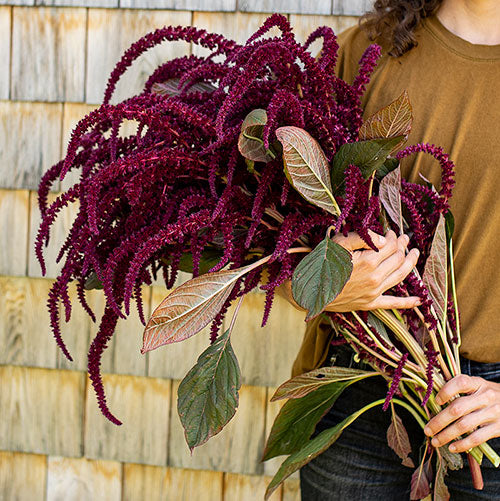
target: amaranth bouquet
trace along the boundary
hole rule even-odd
[[[422,307],[403,312],[378,310],[373,313],[327,314],[340,339],[345,339],[375,370],[367,372],[332,368],[321,369],[286,383],[274,398],[290,397],[274,424],[264,457],[291,454],[269,486],[268,496],[283,479],[328,447],[355,417],[375,405],[391,406],[400,439],[405,433],[392,404],[404,405],[422,425],[441,409],[433,397],[447,379],[458,373],[459,328],[453,279],[449,299],[446,268],[451,245],[448,199],[453,185],[453,166],[441,149],[425,143],[401,149],[411,128],[411,109],[406,94],[363,123],[360,99],[381,50],[373,44],[361,58],[359,73],[351,86],[334,75],[338,44],[331,28],[317,28],[303,45],[297,42],[286,18],[275,14],[243,45],[192,27],[165,27],[145,36],[129,48],[110,76],[103,104],[79,122],[72,134],[66,158],[51,168],[41,180],[39,202],[42,219],[35,248],[44,271],[42,248],[48,241],[50,227],[64,205],[79,201],[79,212],[57,258],[65,263],[50,292],[48,302],[53,332],[62,352],[72,360],[61,337],[58,306],[63,303],[66,322],[71,318],[68,284],[75,280],[81,305],[95,321],[84,290],[97,286],[103,289],[107,304],[88,354],[88,370],[102,413],[115,424],[121,424],[107,407],[100,371],[100,359],[119,319],[127,317],[133,300],[145,325],[140,288],[161,273],[168,288],[173,286],[179,270],[192,271],[194,278],[171,292],[147,323],[142,352],[191,337],[211,322],[211,343],[179,386],[178,410],[191,450],[219,432],[236,412],[241,373],[229,340],[242,297],[261,282],[266,268],[266,301],[262,323],[266,324],[276,288],[291,277],[295,300],[308,311],[307,319],[315,317],[339,294],[352,272],[351,254],[333,240],[333,234],[355,231],[375,250],[369,231],[381,233],[391,228],[411,235],[411,244],[421,251],[418,268],[390,293],[422,297]],[[151,75],[141,94],[114,105],[109,104],[118,79],[139,55],[164,40],[184,40],[212,50],[208,57],[186,56],[164,63]],[[338,426],[309,440],[316,424],[347,385],[378,373],[389,381],[387,398],[364,407]],[[440,191],[400,180],[398,160],[418,152],[430,153],[439,161],[443,173]],[[460,467],[461,456],[439,452],[436,480],[429,473],[432,449],[428,442],[414,481],[413,498],[423,497],[431,491],[445,493],[444,476],[447,467]],[[73,169],[80,169],[80,179],[50,206],[46,203],[51,184]],[[228,331],[218,332],[231,301],[240,300]],[[123,139],[118,132],[124,119],[139,123],[137,133]],[[483,453],[496,463],[498,456],[485,444],[471,452],[479,462]],[[323,50],[317,59],[308,52],[311,42],[323,38]],[[391,444],[408,463],[406,445]],[[262,38],[273,26],[281,29],[281,36]],[[294,419],[314,407],[305,419]]]

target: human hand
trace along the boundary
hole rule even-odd
[[[440,405],[444,405],[457,396],[447,407],[429,421],[424,430],[425,435],[433,438],[431,444],[436,447],[440,447],[461,436],[465,437],[448,446],[451,452],[464,452],[487,441],[492,438],[500,436],[500,384],[486,380],[480,377],[474,377],[462,374],[449,380],[436,395],[436,402]]]
[[[336,235],[332,239],[352,253],[353,270],[348,281],[339,295],[326,307],[325,311],[343,312],[361,310],[373,310],[378,308],[389,309],[405,309],[412,308],[421,304],[421,300],[417,297],[399,297],[387,295],[383,295],[386,291],[403,281],[415,266],[419,255],[418,250],[414,249],[405,256],[405,251],[409,241],[407,236],[403,235],[398,238],[393,231],[389,231],[384,237],[370,231],[370,235],[379,252],[375,252],[365,243],[357,233],[349,233],[347,237]],[[297,308],[304,311],[293,299],[290,279],[283,284],[282,292],[286,299]]]

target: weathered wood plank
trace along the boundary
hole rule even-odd
[[[338,15],[353,15],[355,16],[364,14],[367,11],[372,8],[373,4],[373,0],[333,0],[332,13]]]
[[[0,241],[0,275],[23,276],[26,274],[27,262],[27,241],[28,233],[27,233],[29,214],[29,192],[24,190],[6,190],[0,189],[0,234],[4,236]]]
[[[236,321],[232,336],[232,343],[237,357],[240,363],[243,379],[248,384],[263,386],[277,386],[289,378],[293,362],[301,344],[305,325],[305,314],[292,307],[285,299],[277,295],[274,300],[272,309],[266,326],[261,329],[261,322],[264,309],[265,295],[256,292],[246,295]],[[224,321],[225,329],[229,326],[235,306],[234,302]]]
[[[73,7],[101,8],[115,8],[119,6],[118,0],[36,0],[36,4],[42,6]]]
[[[120,319],[112,339],[103,355],[102,364],[102,371],[115,374],[128,374],[142,376],[146,376],[147,356],[140,353],[142,345],[142,335],[145,327],[141,322],[134,302],[131,307],[131,311],[129,316],[126,320]],[[143,306],[146,318],[150,310],[151,292],[151,288],[147,287],[143,287]],[[102,312],[104,304],[104,294],[100,291],[95,291],[100,293],[98,300],[102,306],[97,310]],[[97,327],[93,325],[91,336],[96,332]]]
[[[2,4],[9,5],[35,5],[35,0],[2,0]]]
[[[69,204],[60,211],[50,230],[50,238],[48,246],[43,248],[43,256],[45,261],[46,269],[45,277],[50,278],[56,278],[59,274],[65,261],[64,260],[56,264],[56,259],[60,249],[64,243],[75,218],[78,212],[78,202]],[[41,221],[41,215],[38,206],[38,197],[36,192],[30,192],[30,228],[28,254],[28,276],[33,277],[42,277],[42,273],[41,268],[35,253],[35,243]],[[48,205],[52,204],[61,194],[50,193],[48,199]]]
[[[28,454],[22,453],[0,451],[0,499],[7,501],[22,501],[43,500],[45,497],[47,465],[47,457],[43,455]]]
[[[182,11],[147,11],[92,9],[89,11],[86,98],[87,103],[101,103],[103,98],[108,77],[125,50],[134,42],[145,34],[165,25],[191,25],[191,13]],[[164,42],[164,43],[142,55],[119,81],[112,102],[117,102],[140,92],[145,82],[157,66],[174,57],[182,56],[189,53],[189,45],[183,42]],[[101,49],[106,46],[106,50]]]
[[[86,19],[86,10],[73,8],[58,9],[54,8],[41,8],[15,7],[13,15],[12,44],[12,81],[11,99],[37,101],[84,101],[85,35]]]
[[[266,394],[265,388],[248,386],[242,386],[239,396],[239,405],[236,414],[223,431],[195,450],[191,456],[184,437],[184,432],[177,413],[177,389],[179,384],[176,380],[173,385],[172,396],[172,418],[170,422],[169,457],[169,465],[176,467],[211,470],[250,474],[260,474],[264,468],[260,460],[264,438],[265,398]]]
[[[149,360],[148,371],[149,376],[173,379],[183,379],[187,373],[196,362],[198,357],[209,345],[209,327],[207,327],[189,339],[180,342],[161,347],[148,353]],[[158,306],[168,293],[167,289],[163,287],[152,287],[151,313]]]
[[[79,103],[64,103],[63,107],[62,143],[61,154],[63,158],[66,154],[72,131],[79,121],[96,108],[94,105],[91,105]],[[61,190],[65,191],[79,181],[80,171],[69,171],[60,184]]]
[[[283,494],[282,501],[301,501],[300,482],[298,478],[289,478],[284,482],[283,487]]]
[[[314,14],[331,14],[331,3],[328,1],[320,1],[312,2],[309,0],[240,0],[238,6],[240,11],[255,12],[265,12],[272,13],[276,12],[287,13]]]
[[[10,47],[11,39],[10,35],[11,31],[11,7],[1,6],[0,9],[0,53],[2,56],[0,59],[0,99],[9,100],[10,59]]]
[[[0,187],[7,188],[14,188],[37,189],[41,177],[44,172],[60,159],[62,104],[34,103],[6,102],[0,102]],[[23,63],[26,67],[30,64]],[[56,183],[54,190],[58,188]]]
[[[223,472],[167,468],[134,464],[124,464],[123,501],[138,501],[142,500],[153,501],[190,501],[194,500],[215,501],[222,501],[223,483]]]
[[[50,330],[48,316],[45,305],[50,284],[48,280],[37,280],[21,278],[0,277],[0,316],[3,320],[0,324],[0,344],[2,348],[0,352],[0,364],[7,365],[19,365],[52,368],[56,367],[56,351],[57,347]]]
[[[73,459],[61,457],[48,457],[47,491],[46,501],[121,501],[121,486],[122,468],[120,463],[108,461],[92,461],[85,458],[79,459]]]
[[[240,43],[245,42],[263,23],[268,16],[264,14],[238,12],[234,13],[206,12],[193,12],[193,25],[211,32],[223,34],[227,38],[232,39]],[[193,53],[197,55],[206,55],[211,51],[197,45],[193,45]],[[271,35],[278,35],[278,30],[272,30]]]
[[[224,477],[224,501],[231,501],[235,500],[242,501],[252,501],[264,499],[264,495],[268,485],[272,477],[262,476],[246,475],[226,473]],[[282,487],[280,486],[269,499],[272,501],[281,501],[282,493]]]
[[[234,11],[236,8],[236,0],[121,0],[120,5],[123,8],[159,9],[172,9],[196,11]]]
[[[294,30],[294,32],[298,40],[303,43],[314,30],[320,26],[329,26],[338,35],[350,26],[357,24],[359,18],[350,16],[325,16],[303,15],[292,15],[290,17],[290,22]],[[316,55],[322,47],[322,38],[312,44],[309,50],[312,54]]]
[[[82,428],[84,389],[85,382],[83,374],[78,372],[7,366],[0,366],[0,409],[2,409],[2,418],[0,422],[0,449],[68,456],[80,456],[82,452]]]
[[[88,384],[86,403],[85,444],[85,455],[89,458],[114,460],[147,464],[166,465],[167,453],[167,432],[169,425],[169,407],[171,382],[158,379],[119,375],[104,375],[104,385],[110,410],[124,423],[120,427],[109,422],[99,411],[92,386]]]

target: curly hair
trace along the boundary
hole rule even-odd
[[[360,20],[360,24],[368,34],[371,40],[377,40],[388,43],[391,47],[388,53],[390,56],[397,57],[401,56],[417,45],[416,38],[414,32],[422,18],[428,17],[435,13],[442,4],[443,0],[375,0],[373,10],[366,13]]]

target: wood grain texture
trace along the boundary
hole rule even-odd
[[[272,13],[276,12],[287,13],[316,14],[331,14],[331,5],[330,1],[321,1],[299,0],[240,0],[238,6],[240,11],[257,12],[265,12]]]
[[[246,384],[261,386],[277,386],[289,378],[293,362],[300,347],[305,327],[304,321],[305,315],[291,306],[286,300],[279,296],[275,297],[270,315],[266,326],[262,329],[261,324],[264,307],[265,295],[253,292],[245,297],[234,327],[232,337],[232,342],[235,353],[240,363],[243,380]],[[225,329],[229,326],[235,306],[234,302],[224,321]]]
[[[0,275],[23,276],[26,274],[27,262],[27,233],[29,214],[29,193],[24,190],[8,190],[0,189],[0,234],[4,236],[0,241]]]
[[[222,471],[247,474],[261,474],[264,468],[260,460],[263,448],[265,420],[265,388],[248,386],[242,386],[239,395],[239,406],[234,417],[219,434],[213,437],[205,444],[196,448],[191,456],[187,445],[185,441],[184,432],[177,413],[177,390],[179,382],[175,380],[172,391],[172,418],[170,422],[169,457],[169,465],[182,468]]]
[[[180,342],[164,346],[147,353],[149,358],[148,375],[154,377],[160,377],[172,379],[183,379],[187,373],[195,364],[199,356],[209,345],[209,326],[190,338]],[[168,293],[167,289],[163,287],[152,287],[151,313],[158,306]]]
[[[48,246],[43,248],[43,256],[45,261],[46,269],[45,277],[50,278],[56,278],[59,274],[64,264],[64,260],[56,264],[57,256],[68,235],[79,208],[78,202],[68,204],[61,210],[51,227],[50,234],[50,238]],[[41,215],[38,206],[38,198],[37,193],[32,191],[30,194],[30,222],[28,256],[28,276],[33,277],[42,277],[41,268],[35,253],[35,243],[41,221]],[[50,193],[48,197],[48,205],[52,204],[61,194]]]
[[[103,461],[92,461],[85,458],[79,459],[73,459],[61,457],[48,457],[47,492],[46,501],[121,501],[121,481],[122,466],[119,462]]]
[[[101,103],[109,75],[124,52],[131,44],[147,33],[165,25],[191,25],[191,13],[182,11],[150,11],[91,9],[89,13],[86,94],[86,103]],[[117,102],[140,92],[146,80],[159,65],[174,57],[182,56],[188,54],[190,49],[189,45],[184,42],[165,42],[139,57],[121,78],[118,84],[112,102]]]
[[[62,104],[7,102],[0,102],[0,188],[12,188],[37,189],[41,177],[44,172],[60,159]],[[59,189],[56,183],[54,190]]]
[[[166,465],[167,453],[167,435],[169,424],[170,381],[158,379],[119,375],[104,375],[104,385],[110,410],[123,422],[122,426],[117,426],[108,421],[99,411],[92,386],[88,384],[86,403],[85,444],[85,457],[96,459],[104,459],[158,465]]]
[[[71,136],[72,131],[79,121],[96,108],[96,106],[82,103],[64,103],[63,106],[62,144],[61,149],[61,158],[66,155],[67,149]],[[60,183],[61,190],[65,191],[79,181],[80,171],[69,171]]]
[[[102,364],[102,371],[115,374],[128,374],[142,376],[146,376],[147,366],[147,356],[140,353],[142,345],[142,335],[145,327],[141,322],[134,302],[131,307],[131,311],[129,316],[126,320],[120,319],[112,339],[103,355]],[[146,318],[150,309],[151,295],[151,288],[147,287],[143,287],[143,305]],[[103,311],[104,299],[103,291],[96,291],[97,300],[103,305],[96,310],[100,312]],[[93,335],[98,331],[94,325],[90,334]]]
[[[11,99],[37,101],[84,101],[84,93],[86,9],[67,8],[61,9],[40,7],[35,9],[27,7],[15,7],[13,15],[12,40],[12,52]]]
[[[43,455],[28,454],[15,452],[8,452],[0,451],[0,499],[7,501],[22,501],[43,500],[45,496],[46,486],[47,462],[47,457]]]
[[[35,0],[2,0],[2,4],[7,5],[31,5],[29,6],[35,5]]]
[[[246,475],[227,473],[224,477],[224,501],[232,501],[236,500],[241,501],[252,501],[264,499],[264,496],[267,486],[271,482],[271,477],[262,476]],[[269,499],[272,501],[281,501],[282,495],[282,487],[279,487]]]
[[[124,464],[123,501],[165,501],[191,501],[195,500],[212,501],[222,501],[223,483],[223,472],[167,468],[134,464]]]
[[[341,33],[350,26],[357,24],[359,18],[351,16],[327,16],[305,15],[296,15],[292,14],[290,17],[290,22],[294,30],[294,32],[298,40],[303,43],[314,30],[320,26],[327,26],[333,29],[333,30],[337,35]],[[312,54],[316,55],[322,47],[322,38],[312,44],[309,49]]]
[[[236,0],[121,0],[119,5],[123,8],[159,9],[171,9],[197,11],[234,11],[236,8]]]
[[[299,479],[293,477],[286,480],[283,485],[283,494],[282,501],[301,501],[300,483]]]
[[[36,4],[42,6],[72,7],[107,8],[115,8],[119,6],[118,0],[36,0]]]
[[[84,388],[85,382],[83,373],[68,371],[7,366],[0,366],[0,407],[2,415],[0,422],[0,449],[73,457],[82,455],[82,427]]]
[[[0,344],[2,348],[0,352],[0,364],[7,365],[19,365],[52,368],[56,367],[56,351],[57,347],[50,330],[48,314],[45,307],[46,300],[50,284],[49,280],[37,280],[21,278],[0,277],[0,317],[2,321],[0,325]]]
[[[0,53],[2,56],[0,59],[0,99],[6,100],[9,99],[10,62],[11,24],[11,7],[0,6]]]
[[[238,13],[202,12],[193,12],[193,25],[211,32],[217,33],[221,33],[227,38],[232,39],[240,43],[244,43],[263,23],[268,16],[266,14],[248,13],[236,12]],[[210,51],[197,45],[193,45],[193,53],[197,55],[204,56],[208,55]],[[277,35],[279,31],[273,29],[270,36]]]
[[[333,0],[332,9],[332,13],[338,15],[351,15],[358,16],[363,14],[367,11],[371,9],[373,5],[373,0]]]

